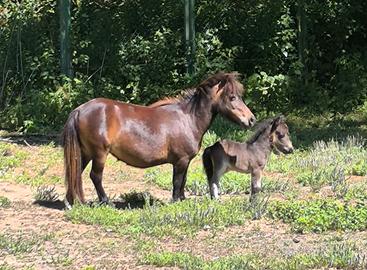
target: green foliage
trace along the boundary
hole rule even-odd
[[[4,196],[0,196],[0,208],[6,208],[10,206],[11,202],[8,198]]]
[[[362,230],[366,229],[367,211],[367,206],[363,203],[354,205],[337,201],[332,199],[317,199],[319,200],[303,201],[277,201],[270,203],[268,209],[270,217],[281,220],[286,223],[290,223],[296,232],[321,232],[329,230]]]
[[[365,160],[360,160],[354,164],[353,165],[351,169],[351,173],[352,175],[365,176],[367,173],[367,161]]]
[[[317,112],[349,112],[364,102],[367,96],[366,46],[364,13],[366,2],[359,0],[351,5],[340,0],[332,2],[302,2],[303,18],[297,11],[298,1],[279,1],[235,2],[227,0],[216,4],[209,1],[198,1],[195,6],[196,44],[196,74],[192,77],[187,76],[184,39],[183,6],[181,1],[163,0],[153,2],[128,0],[122,4],[117,0],[102,4],[98,1],[77,1],[72,3],[72,45],[72,63],[75,79],[67,80],[59,75],[59,12],[55,1],[26,0],[21,2],[5,1],[0,10],[1,37],[0,42],[0,68],[1,72],[0,95],[0,128],[17,129],[28,132],[60,129],[70,111],[87,100],[102,96],[142,104],[146,104],[168,95],[175,95],[180,89],[192,86],[209,74],[219,70],[237,70],[248,76],[246,100],[257,115],[266,112],[290,111]]]

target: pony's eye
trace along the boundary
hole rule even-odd
[[[234,101],[236,98],[236,96],[230,96],[230,101]]]
[[[279,134],[278,137],[280,139],[284,138],[286,136],[283,134]]]

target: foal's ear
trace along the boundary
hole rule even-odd
[[[271,125],[272,125],[271,129],[271,133],[273,133],[281,122],[283,121],[284,117],[281,115],[280,115],[275,118],[273,120]]]

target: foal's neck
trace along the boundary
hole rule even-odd
[[[255,141],[251,143],[253,151],[262,152],[265,156],[265,158],[268,158],[272,150],[272,145],[270,141],[269,135],[266,131],[265,133],[258,137]]]

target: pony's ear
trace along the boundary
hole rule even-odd
[[[220,97],[223,92],[224,88],[225,87],[221,86],[221,82],[217,83],[217,84],[213,86],[212,91],[214,99],[216,99]]]
[[[280,116],[275,117],[272,122],[271,127],[272,125],[271,129],[271,133],[273,133],[281,122],[284,121],[284,117],[282,115],[278,115]]]

